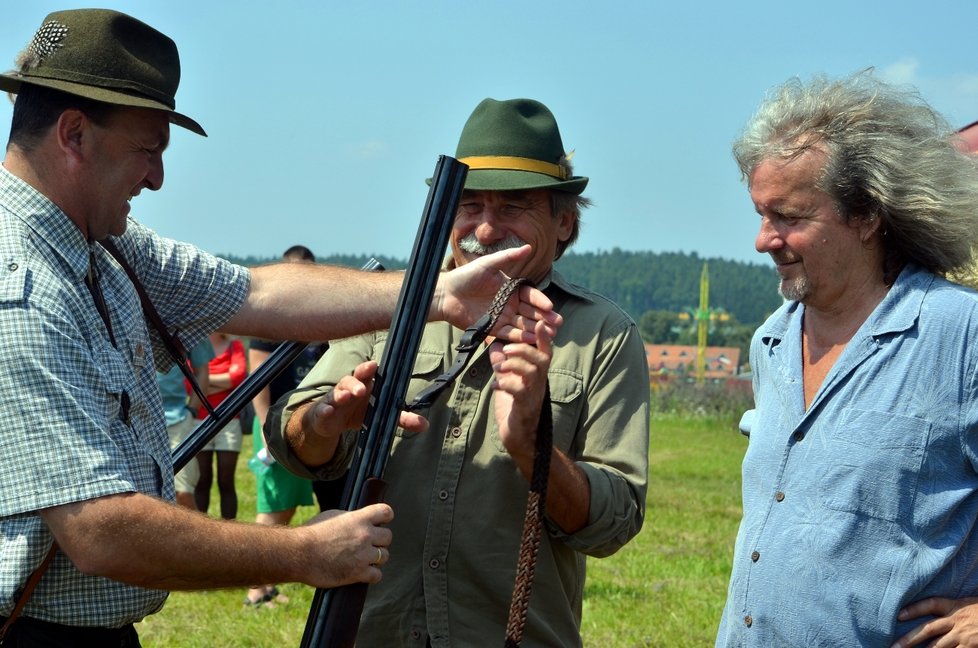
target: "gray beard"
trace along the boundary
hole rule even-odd
[[[779,293],[785,300],[801,302],[811,294],[812,287],[808,278],[804,276],[789,280],[782,279],[779,285]]]

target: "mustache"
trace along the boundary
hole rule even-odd
[[[458,247],[465,252],[472,254],[482,255],[486,255],[501,251],[521,247],[526,243],[517,236],[511,234],[504,239],[485,246],[479,242],[474,233],[470,233],[457,241]]]
[[[771,253],[770,258],[777,264],[783,264],[795,262],[799,260],[798,256],[794,254],[777,254]]]

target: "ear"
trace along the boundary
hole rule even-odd
[[[90,129],[91,122],[85,114],[75,109],[68,109],[61,113],[55,126],[58,145],[65,156],[74,161],[79,162],[85,157],[83,147],[91,136]]]
[[[859,228],[860,230],[860,239],[863,243],[867,243],[875,236],[883,231],[885,225],[881,216],[877,213],[870,217],[861,220]]]
[[[557,237],[560,242],[564,242],[568,240],[573,232],[573,227],[577,217],[572,210],[565,210],[557,215]]]

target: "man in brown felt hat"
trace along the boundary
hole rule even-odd
[[[530,243],[534,254],[506,266],[507,274],[532,280],[550,298],[565,320],[554,337],[539,326],[537,345],[492,343],[476,350],[464,373],[425,413],[431,425],[425,433],[403,432],[395,441],[384,477],[389,484],[386,499],[399,513],[391,525],[395,539],[383,581],[369,588],[357,646],[502,646],[513,591],[537,433],[543,407],[551,408],[553,441],[544,524],[521,646],[581,646],[580,630],[586,558],[612,555],[639,532],[644,519],[648,452],[648,374],[645,351],[635,325],[623,311],[603,297],[566,281],[552,266],[577,237],[588,178],[573,175],[554,116],[545,105],[529,99],[485,100],[479,104],[463,128],[456,156],[470,168],[452,234],[449,267],[467,266],[489,253]],[[264,430],[275,458],[297,473],[326,480],[344,472],[357,442],[354,428],[340,437],[324,425],[332,398],[329,390],[360,363],[381,357],[385,334],[375,333],[336,342],[299,387],[274,407]],[[450,324],[427,324],[407,395],[409,400],[455,363],[461,331]]]
[[[155,372],[174,364],[161,345],[162,334],[148,329],[134,283],[106,247],[115,247],[131,266],[169,333],[177,330],[188,349],[214,330],[279,339],[329,339],[389,326],[402,276],[299,264],[281,264],[248,270],[158,235],[128,217],[131,199],[163,183],[162,154],[168,143],[171,122],[204,135],[202,126],[174,109],[180,70],[175,43],[151,27],[118,12],[87,9],[50,14],[18,60],[16,70],[0,77],[0,89],[17,94],[8,146],[0,175],[0,395],[0,414],[5,426],[0,445],[0,614],[15,618],[4,645],[138,646],[133,623],[162,608],[168,589],[195,589],[296,581],[323,588],[356,581],[377,582],[389,554],[391,509],[386,503],[348,513],[326,512],[301,528],[277,528],[216,521],[174,505],[173,468]],[[505,278],[497,268],[526,256],[526,248],[441,277],[430,314],[466,326],[484,311]],[[548,298],[528,288],[507,305],[499,333],[514,341],[535,339],[533,332],[518,329],[526,316],[530,328],[541,318],[559,325]],[[341,385],[338,398],[362,404],[368,396],[369,373],[349,389]],[[425,426],[417,415],[401,419],[410,430]],[[36,586],[27,585],[32,574],[41,574]]]

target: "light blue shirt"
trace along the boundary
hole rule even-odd
[[[54,539],[37,510],[121,493],[138,492],[173,501],[173,464],[155,369],[167,370],[172,363],[158,335],[147,329],[137,293],[123,270],[100,245],[87,242],[78,227],[52,202],[0,166],[0,342],[0,419],[5,423],[0,446],[0,614],[9,615],[14,594],[46,555]],[[113,241],[131,264],[165,323],[179,331],[184,344],[193,345],[228,320],[244,303],[250,280],[249,272],[188,245],[165,239],[130,219],[126,233]],[[136,587],[83,573],[59,550],[24,608],[24,616],[70,625],[118,627],[138,620],[162,607],[167,592]],[[90,253],[94,254],[116,343],[112,343],[85,282]]]
[[[754,334],[751,349],[756,409],[746,413],[741,428],[750,436],[743,464],[743,517],[737,538],[727,601],[716,646],[886,646],[923,620],[898,624],[896,614],[905,604],[932,595],[956,597],[978,594],[978,434],[978,296],[916,267],[908,267],[846,346],[806,412],[802,381],[801,325],[805,307],[794,301],[783,306]]]

